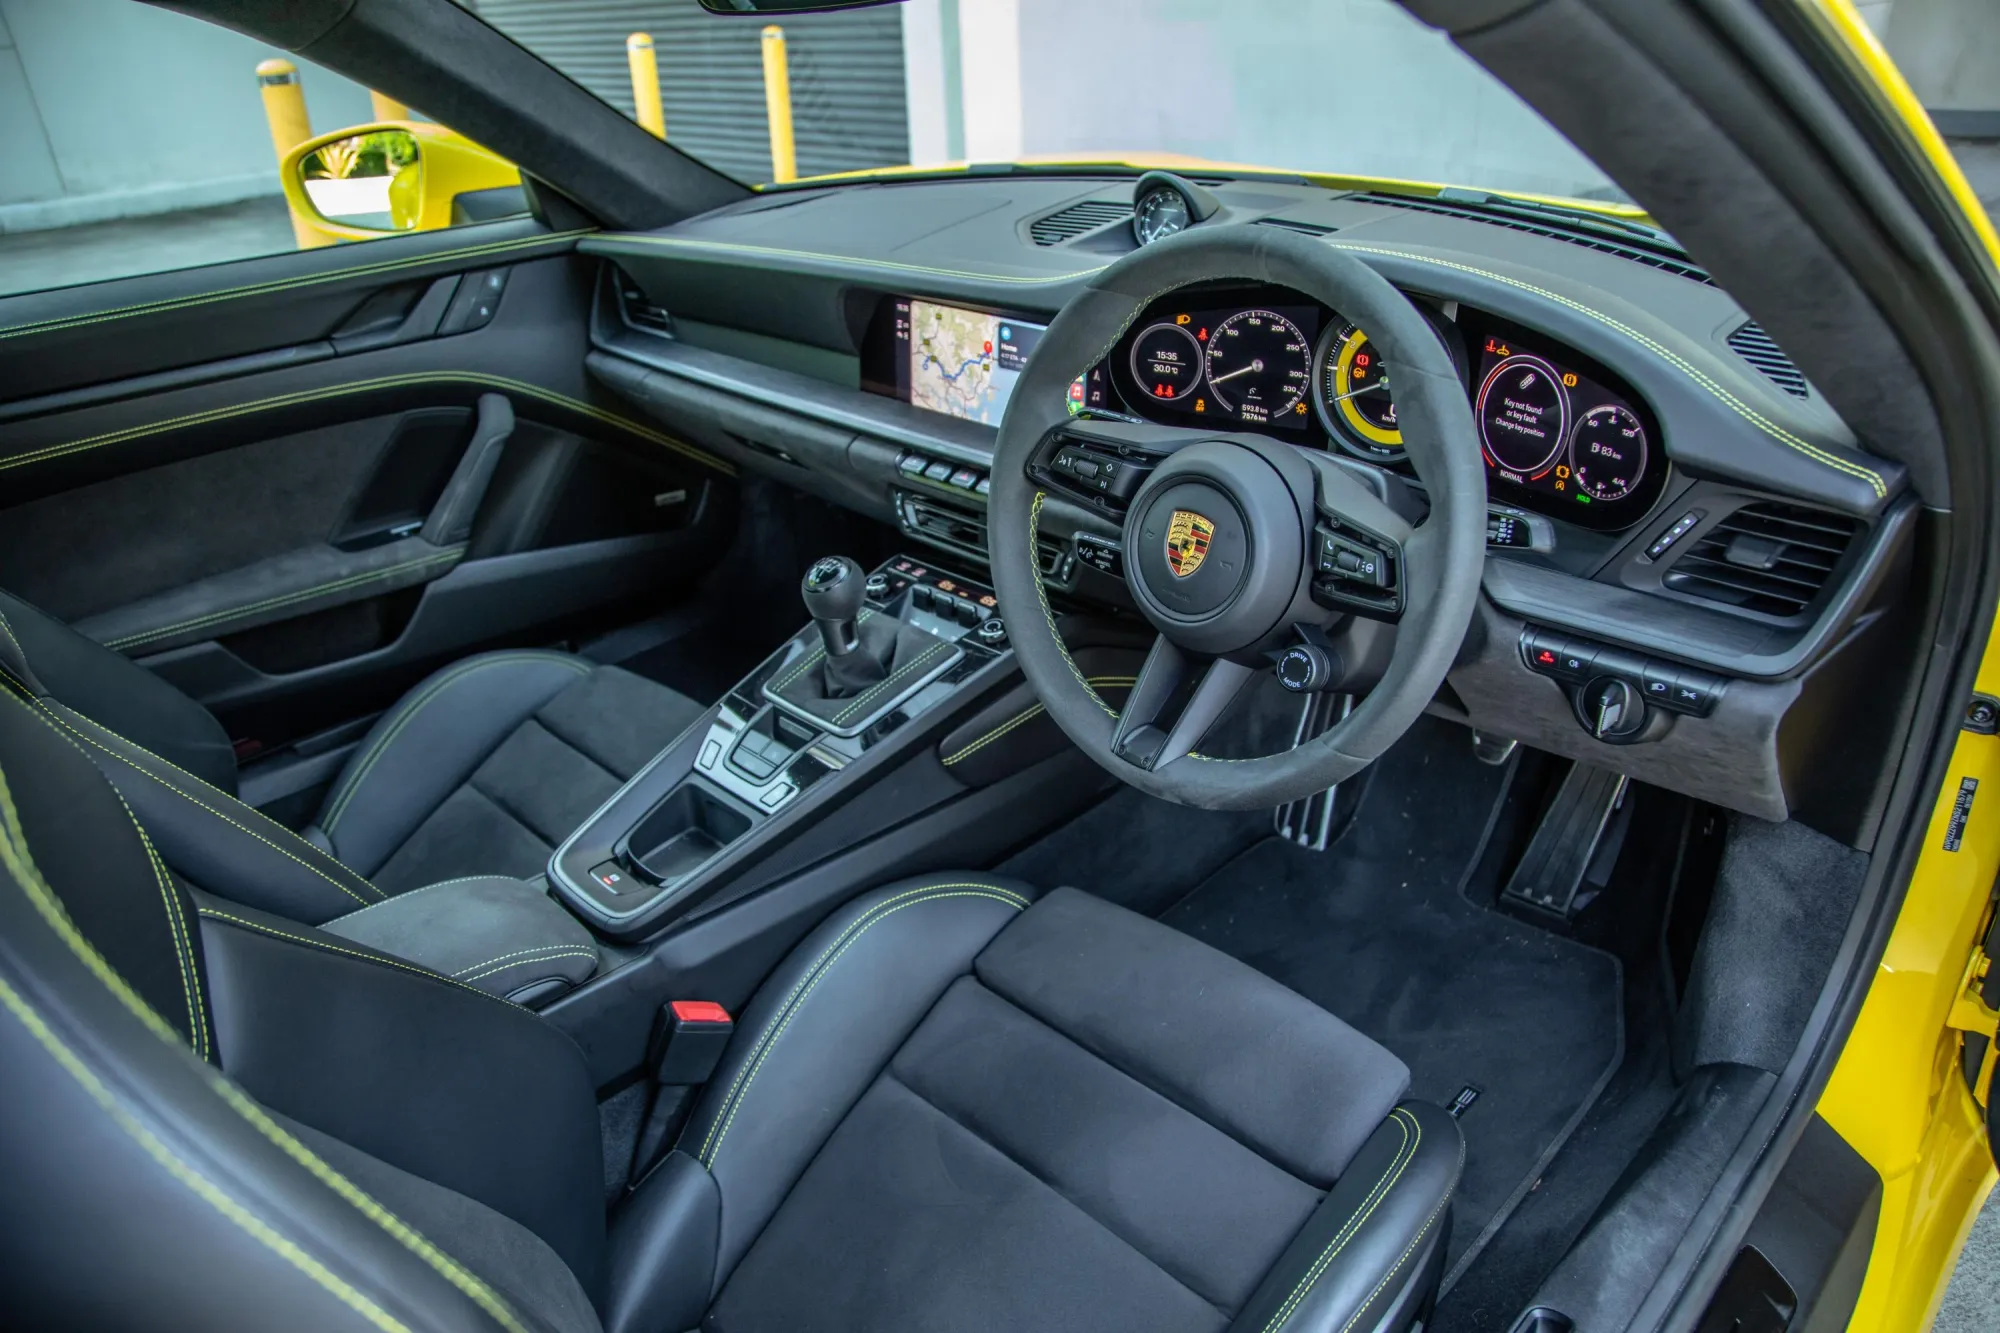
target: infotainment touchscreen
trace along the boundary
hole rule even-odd
[[[897,396],[918,407],[998,427],[1015,383],[1045,327],[1008,317],[911,298],[893,298]]]

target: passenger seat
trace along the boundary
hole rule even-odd
[[[236,800],[237,767],[229,738],[211,713],[164,680],[5,592],[0,592],[0,685],[21,695],[50,727],[91,758],[119,790],[167,868],[194,890],[276,918],[342,933],[450,974],[454,960],[479,965],[493,942],[519,940],[523,929],[545,955],[566,954],[532,978],[573,984],[596,969],[589,933],[535,886],[500,887],[540,876],[555,845],[705,711],[700,703],[630,672],[555,651],[504,651],[471,656],[433,673],[378,719],[330,790],[314,823],[300,835]],[[390,913],[362,911],[422,888],[427,897]],[[522,978],[503,971],[474,981],[499,994]],[[485,921],[445,930],[449,918],[474,914]]]

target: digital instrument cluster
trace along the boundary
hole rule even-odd
[[[1317,443],[1320,433],[1350,453],[1387,465],[1405,463],[1390,369],[1363,329],[1314,305],[1274,299],[1268,290],[1218,293],[1216,304],[1180,310],[1158,308],[1137,323],[1105,363],[1118,395],[1135,412],[1166,424],[1195,425],[1213,421]],[[1594,528],[1614,531],[1642,520],[1664,486],[1666,466],[1656,427],[1644,406],[1586,357],[1476,311],[1419,306],[1467,388],[1493,498]]]

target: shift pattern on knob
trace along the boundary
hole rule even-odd
[[[866,596],[866,575],[853,560],[839,556],[828,556],[816,561],[808,570],[801,584],[801,594],[808,614],[819,627],[828,656],[841,657],[853,652],[859,643],[855,622]]]

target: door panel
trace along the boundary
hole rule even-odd
[[[235,736],[267,749],[380,708],[442,661],[488,647],[552,641],[658,611],[684,592],[724,547],[735,513],[731,465],[627,415],[583,373],[596,270],[558,235],[514,236],[497,266],[493,248],[462,244],[473,232],[520,229],[505,223],[428,238],[412,266],[385,266],[382,242],[284,258],[320,262],[294,285],[240,283],[244,263],[0,301],[0,394],[23,387],[17,351],[56,374],[60,392],[0,402],[0,584],[167,677],[214,708]],[[499,394],[514,419],[469,532],[452,539],[421,531],[477,432],[481,396]],[[105,289],[206,277],[215,290],[114,306]],[[324,269],[327,254],[346,259],[345,270]]]

